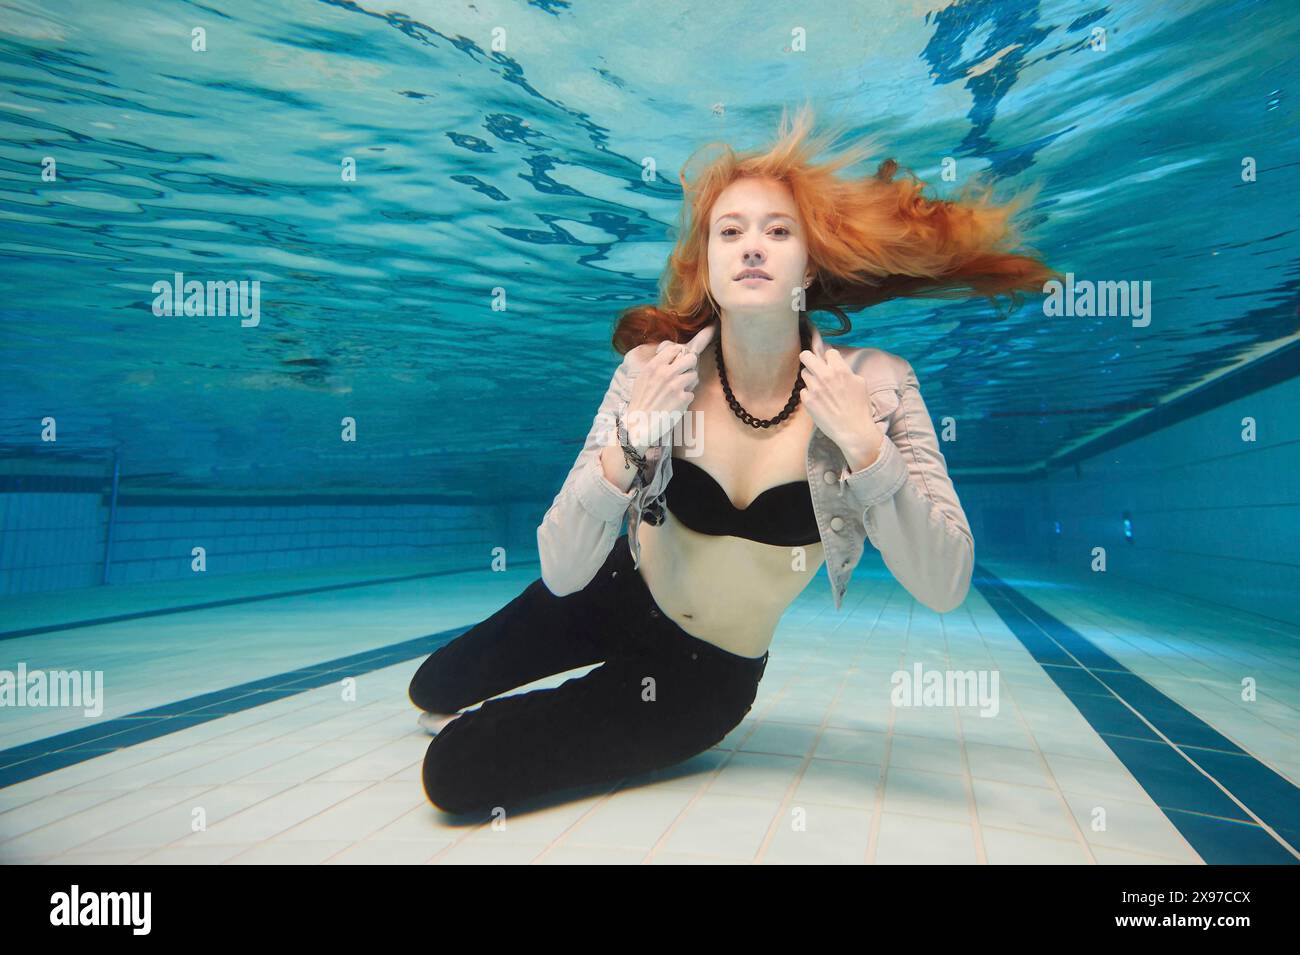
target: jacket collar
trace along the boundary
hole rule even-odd
[[[720,328],[720,318],[715,317],[711,322],[695,334],[685,345],[698,357],[717,335]],[[824,359],[826,348],[824,342],[817,326],[811,323],[811,349],[815,355]]]

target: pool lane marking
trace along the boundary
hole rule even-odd
[[[1188,825],[1183,813],[1227,823],[1247,823],[1269,834],[1277,851],[1272,853],[1262,846],[1247,847],[1243,852],[1286,863],[1300,862],[1300,789],[1146,681],[1083,636],[981,565],[976,570],[975,585],[1010,629],[1136,779],[1151,799],[1207,861],[1219,862],[1233,848],[1215,843],[1208,835]],[[1140,747],[1162,744],[1181,758],[1184,771],[1189,766],[1205,778],[1182,792],[1176,792],[1186,779],[1168,783],[1160,777],[1176,767],[1158,765],[1158,753]],[[1204,780],[1208,780],[1241,813],[1236,817],[1222,812],[1229,804],[1171,805],[1171,800],[1205,799]],[[1112,701],[1130,713],[1131,727],[1146,732],[1114,732],[1115,712],[1105,712],[1101,701]],[[1220,764],[1216,775],[1201,765],[1217,759]],[[1188,735],[1202,746],[1187,742]],[[1106,692],[1097,692],[1089,680]]]

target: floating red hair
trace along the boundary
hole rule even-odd
[[[684,341],[711,321],[717,312],[708,292],[708,213],[723,190],[741,177],[761,177],[783,182],[790,190],[801,221],[814,278],[806,296],[806,311],[830,311],[840,318],[841,328],[828,334],[843,334],[852,328],[846,313],[900,297],[966,298],[1007,296],[1017,305],[1023,292],[1041,292],[1044,281],[1059,275],[1034,255],[1011,252],[1019,237],[1011,219],[1033,198],[1027,192],[1003,204],[992,201],[990,188],[973,181],[958,200],[933,199],[922,194],[926,184],[915,177],[894,180],[899,165],[891,158],[881,163],[873,176],[841,179],[837,172],[868,157],[874,146],[868,141],[818,164],[812,161],[832,140],[832,133],[811,139],[812,110],[805,104],[792,121],[784,110],[776,144],[767,150],[739,154],[722,142],[722,152],[692,179],[680,174],[684,193],[678,237],[661,280],[659,303],[632,307],[621,312],[613,334],[613,346],[621,355],[642,342]],[[699,149],[685,163],[688,170]]]

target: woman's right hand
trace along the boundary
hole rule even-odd
[[[699,381],[697,354],[685,345],[666,341],[660,343],[659,349],[635,379],[626,414],[626,424],[631,442],[643,451],[658,443],[664,434],[674,429],[694,399],[694,390]]]

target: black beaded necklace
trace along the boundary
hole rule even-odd
[[[739,419],[754,428],[768,428],[779,423],[789,417],[799,403],[799,392],[803,384],[803,368],[802,361],[794,384],[790,398],[782,411],[776,416],[766,420],[756,418],[744,409],[735,397],[727,380],[722,353],[721,332],[719,329],[715,358],[721,384],[729,405]],[[806,323],[800,321],[800,337],[802,350],[811,350],[811,335],[809,327]]]

